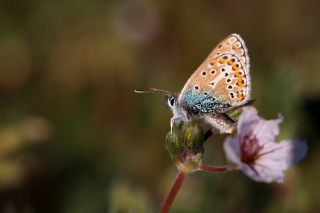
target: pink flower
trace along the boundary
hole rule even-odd
[[[282,183],[284,180],[284,171],[296,164],[307,154],[307,144],[299,140],[284,140],[279,143],[275,142],[275,138],[279,133],[279,125],[283,120],[282,116],[274,120],[266,120],[259,117],[255,108],[253,107],[244,107],[239,119],[237,128],[238,132],[236,136],[227,138],[224,144],[224,148],[228,160],[234,164],[248,176],[254,180],[267,183],[274,182]]]

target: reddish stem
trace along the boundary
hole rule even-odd
[[[200,165],[198,168],[199,170],[208,171],[221,172],[228,171],[230,168],[231,167],[227,165],[225,166],[216,166],[204,165]]]
[[[165,199],[161,207],[160,212],[161,213],[167,213],[169,210],[175,197],[181,186],[184,180],[186,173],[179,171],[173,184],[169,193]]]

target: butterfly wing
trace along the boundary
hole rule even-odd
[[[219,43],[212,51],[209,55],[207,59],[211,60],[211,59],[223,54],[230,53],[236,55],[240,60],[240,61],[246,68],[249,72],[250,62],[250,60],[248,56],[248,51],[245,44],[244,40],[237,34],[231,34],[226,38]]]
[[[247,53],[247,49],[243,40],[238,34],[231,34],[217,45],[205,60],[192,75],[187,82],[180,93],[179,100],[180,104],[192,108],[197,104],[197,110],[206,113],[222,113],[229,110],[233,107],[245,104],[250,98],[251,87],[250,86],[249,63],[249,58]]]

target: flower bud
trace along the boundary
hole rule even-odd
[[[166,139],[166,147],[172,159],[175,163],[179,170],[186,172],[191,172],[197,169],[201,163],[203,151],[203,142],[204,134],[199,124],[198,120],[194,120],[187,122],[181,122],[173,124],[173,131],[168,133]]]
[[[187,122],[182,130],[182,139],[183,143],[187,150],[191,150],[196,153],[202,153],[203,151],[203,142],[204,134],[198,122],[198,120],[194,119],[193,121]]]
[[[172,158],[173,158],[178,155],[182,153],[184,149],[183,143],[182,145],[179,135],[180,136],[179,132],[173,131],[172,133],[170,132],[167,134],[166,139],[166,148],[169,153],[171,157]]]

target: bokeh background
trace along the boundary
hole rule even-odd
[[[170,111],[164,106],[164,98],[156,95],[141,95],[133,93],[133,89],[145,89],[151,86],[178,92],[191,74],[219,41],[231,33],[239,33],[246,42],[251,60],[252,90],[260,115],[268,119],[275,118],[280,112],[285,116],[280,138],[298,137],[307,140],[310,149],[307,158],[287,173],[286,183],[282,185],[257,183],[250,180],[239,172],[218,174],[210,173],[195,173],[188,176],[172,208],[172,212],[314,212],[320,209],[320,133],[320,2],[315,0],[225,1],[202,1],[94,0],[90,1],[76,0],[57,1],[53,0],[0,0],[0,212],[12,213],[23,212],[157,212],[174,178],[176,171],[164,146],[165,135],[169,130]],[[205,145],[205,163],[219,165],[227,162],[222,150],[223,136],[214,136]]]

